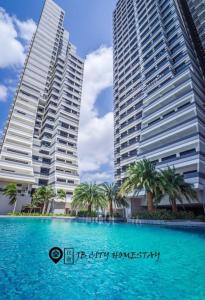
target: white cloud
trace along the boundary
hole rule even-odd
[[[111,181],[113,180],[113,176],[111,172],[99,172],[91,173],[87,172],[89,173],[84,173],[81,177],[81,181],[84,182],[96,182],[97,184]]]
[[[26,21],[20,21],[16,18],[14,18],[14,20],[16,24],[19,31],[19,34],[20,38],[24,39],[25,41],[30,42],[31,39],[36,29],[36,25],[34,21],[31,19],[30,19]]]
[[[102,174],[102,177],[106,179],[105,173],[102,173],[100,171],[102,165],[107,164],[112,165],[113,161],[113,132],[114,128],[113,121],[113,113],[109,112],[103,116],[99,116],[96,105],[96,101],[99,94],[105,89],[112,86],[113,78],[113,70],[112,66],[113,62],[112,57],[112,48],[102,47],[91,53],[87,56],[85,61],[84,78],[82,98],[79,138],[79,151],[80,165],[81,179],[85,181],[92,177],[94,181],[98,179],[100,173]],[[105,99],[105,101],[112,101],[112,99]],[[108,178],[111,178],[110,173]],[[92,171],[92,174],[88,173]]]
[[[113,70],[112,47],[108,48],[103,46],[95,51],[87,55],[85,62],[84,71],[84,81],[82,94],[81,115],[81,125],[85,124],[89,121],[91,116],[93,117],[97,114],[96,110],[94,106],[98,95],[105,89],[112,86],[113,78]]]
[[[6,86],[2,85],[0,85],[0,101],[4,101],[2,102],[6,101],[7,97],[7,93],[8,91]]]
[[[18,38],[22,38],[27,41],[31,38],[31,34],[32,30],[35,30],[34,22],[32,20],[28,20],[24,22],[19,21],[16,17],[9,16],[4,9],[0,7],[0,68],[4,68],[12,66],[20,66],[24,63],[25,57],[25,51],[26,47]],[[26,30],[26,26],[28,26],[27,28]]]

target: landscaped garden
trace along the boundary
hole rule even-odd
[[[204,216],[195,216],[193,212],[185,211],[184,200],[190,204],[193,200],[197,203],[197,194],[193,187],[190,183],[185,182],[183,175],[177,174],[174,167],[169,167],[163,170],[157,170],[155,166],[151,161],[144,159],[129,166],[125,180],[120,187],[112,183],[97,184],[95,183],[81,183],[74,191],[70,210],[68,216],[91,217],[96,217],[100,214],[109,217],[119,217],[116,208],[124,208],[128,207],[129,197],[137,197],[138,193],[143,190],[145,194],[147,202],[147,210],[140,211],[131,216],[134,218],[145,219],[195,219],[204,220]],[[34,215],[51,215],[55,199],[65,202],[66,196],[66,192],[61,189],[56,192],[51,186],[42,186],[35,190],[33,194],[31,203],[27,205],[25,214]],[[16,184],[11,183],[6,186],[4,191],[4,195],[8,196],[10,200],[10,204],[14,206],[13,214],[22,214],[14,211],[18,200],[18,193]],[[168,197],[171,210],[160,209],[159,206],[164,196]],[[178,202],[184,210],[178,212]]]

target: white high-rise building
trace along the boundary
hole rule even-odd
[[[1,192],[7,183],[13,182],[17,183],[19,194],[17,204],[17,210],[21,209],[23,205],[30,202],[33,189],[43,185],[51,185],[55,190],[62,189],[66,190],[67,196],[65,202],[54,201],[54,212],[60,212],[64,211],[66,207],[69,208],[69,203],[74,189],[79,183],[77,148],[77,141],[80,109],[83,74],[83,60],[77,56],[75,47],[69,42],[69,33],[63,28],[64,12],[56,3],[51,0],[46,0],[44,6],[37,29],[33,37],[12,107],[10,110],[8,120],[4,130],[0,152],[0,178]],[[2,194],[0,196],[0,212],[5,212],[12,209]]]
[[[193,184],[198,193],[200,202],[205,201],[205,107],[205,71],[202,54],[199,50],[199,41],[204,42],[205,23],[203,21],[204,9],[200,11],[203,1],[175,0],[118,0],[113,16],[114,54],[114,106],[115,128],[115,180],[120,185],[126,177],[126,170],[131,163],[146,158],[156,163],[157,168],[163,169],[174,165],[177,172],[184,175],[185,180]],[[131,200],[131,213],[135,212],[138,207],[146,206],[144,194],[142,193]],[[200,206],[196,201],[189,206]],[[188,4],[191,8],[191,14],[188,9]],[[162,204],[169,205],[165,200]],[[193,23],[195,23],[195,29],[193,32]],[[197,7],[192,4],[197,2]]]

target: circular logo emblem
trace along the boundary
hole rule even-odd
[[[54,248],[50,249],[49,254],[50,259],[55,263],[58,263],[61,259],[63,256],[63,252],[61,248],[57,247],[52,247]]]

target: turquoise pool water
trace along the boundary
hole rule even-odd
[[[174,229],[160,227],[125,224],[106,224],[80,223],[61,220],[13,218],[2,218],[0,224],[0,299],[34,299],[38,300],[45,299],[73,299],[110,299],[173,300],[205,300],[205,232]],[[71,265],[64,264],[63,259],[56,265],[48,257],[49,249],[55,246],[62,248],[74,247],[75,253],[82,251],[89,254],[93,251],[119,252],[160,251],[160,259],[145,258],[129,259],[127,257],[115,259],[111,257],[98,259],[88,258],[79,259],[75,264]]]

